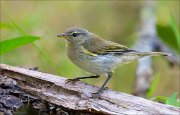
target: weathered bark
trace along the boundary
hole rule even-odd
[[[155,6],[156,1],[149,1],[145,0],[144,3],[143,7],[141,11],[140,29],[138,30],[138,34],[139,38],[135,44],[134,48],[139,51],[150,52],[157,51],[166,52],[170,53],[175,54],[172,50],[165,45],[158,37],[157,33],[156,32],[156,15],[155,17],[156,11],[156,4]],[[153,70],[151,66],[151,61],[152,57],[145,57],[143,58],[138,60],[138,66],[136,72],[136,78],[135,95],[143,97],[145,97],[151,83],[153,72]],[[171,64],[169,65],[180,65],[177,54],[172,56],[166,56],[167,61]]]
[[[92,93],[97,91],[98,87],[90,85],[86,83],[79,81],[78,81],[74,83],[70,83],[66,84],[65,82],[66,78],[61,77],[54,75],[49,74],[31,70],[17,67],[9,66],[10,65],[1,64],[0,67],[2,78],[2,76],[6,76],[15,80],[20,89],[34,96],[53,104],[59,105],[69,109],[83,111],[93,112],[93,114],[97,113],[112,114],[179,114],[180,110],[178,107],[174,107],[169,105],[166,105],[148,100],[138,97],[122,93],[109,90],[104,91],[101,95],[100,98],[92,98]]]

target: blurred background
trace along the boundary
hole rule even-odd
[[[137,32],[140,24],[140,20],[143,1],[7,1],[1,0],[1,16],[0,37],[2,41],[29,35],[39,37],[41,38],[31,43],[27,44],[2,54],[0,56],[1,63],[28,68],[39,67],[39,71],[55,74],[69,78],[80,76],[87,76],[91,74],[84,71],[72,63],[67,57],[65,49],[66,44],[64,39],[57,39],[56,35],[63,32],[67,28],[76,26],[84,28],[98,35],[103,38],[125,45],[131,48],[138,39]],[[164,57],[155,57],[152,61],[153,65],[152,65],[154,72],[153,77],[159,76],[159,78],[156,83],[150,98],[154,96],[169,96],[176,92],[180,93],[179,88],[180,75],[179,72],[179,66],[170,66]],[[108,85],[109,89],[118,91],[130,94],[134,94],[136,75],[137,61],[119,67],[110,81]],[[179,28],[179,10],[179,1],[174,0],[170,1],[156,1],[156,10],[155,14],[158,25],[165,27],[170,25],[171,15],[172,14]],[[94,85],[101,86],[105,79],[104,77],[100,77],[98,80],[94,79],[83,80]],[[172,38],[163,39],[164,42],[172,42],[169,44],[177,44],[177,40],[167,40]],[[179,49],[172,47],[172,50],[176,50],[177,53]],[[172,46],[167,44],[168,48]],[[166,33],[168,33],[167,29]]]

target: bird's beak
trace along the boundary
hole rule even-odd
[[[58,34],[57,37],[64,38],[68,37],[67,36],[66,34],[62,33],[63,34]]]

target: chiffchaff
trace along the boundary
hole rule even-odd
[[[65,39],[67,43],[67,54],[70,60],[79,67],[91,73],[95,74],[95,76],[83,77],[78,77],[73,79],[69,79],[68,82],[71,81],[76,81],[80,79],[91,78],[97,78],[101,76],[99,75],[105,76],[108,78],[106,80],[96,94],[100,94],[104,89],[106,84],[112,76],[113,74],[113,70],[118,66],[122,64],[128,63],[134,60],[147,56],[157,56],[162,55],[167,56],[171,55],[171,54],[160,52],[142,52],[134,50],[131,49],[127,47],[110,41],[105,40],[94,34],[84,29],[75,27],[74,27],[67,29],[64,33],[56,35],[58,36],[57,37],[65,38]]]

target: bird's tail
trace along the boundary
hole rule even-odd
[[[147,56],[161,56],[159,55],[166,56],[171,56],[173,55],[169,53],[159,52],[141,52],[137,53],[137,54],[142,57]]]

